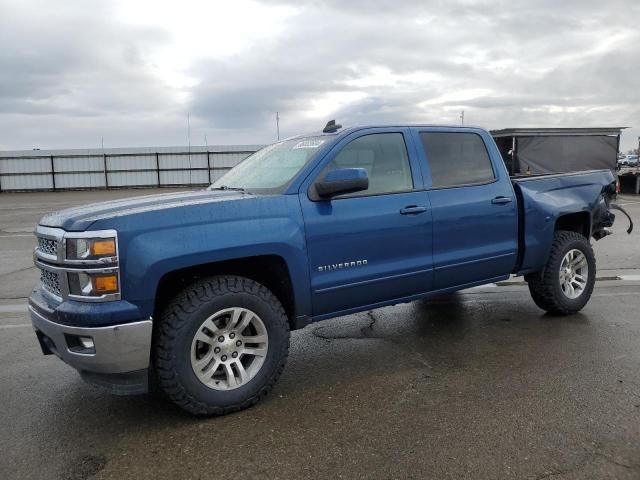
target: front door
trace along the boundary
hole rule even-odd
[[[325,200],[312,200],[305,191],[300,194],[305,224],[308,255],[310,268],[314,316],[345,311],[420,293],[430,290],[432,262],[431,256],[432,234],[431,214],[427,192],[415,188],[421,185],[419,169],[409,161],[407,145],[408,132],[403,129],[383,129],[375,133],[359,132],[347,137],[335,147],[325,160],[325,166],[318,178],[331,169],[348,168],[365,168],[369,178],[369,190]]]

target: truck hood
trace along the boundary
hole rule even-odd
[[[69,231],[82,231],[86,229],[95,221],[157,210],[162,210],[192,205],[233,200],[253,196],[237,191],[202,190],[194,191],[160,194],[135,197],[97,203],[80,206],[49,213],[39,221],[42,226],[62,228]]]

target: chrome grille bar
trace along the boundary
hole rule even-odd
[[[70,293],[68,276],[66,272],[85,272],[91,274],[99,274],[120,273],[117,261],[112,262],[108,260],[74,260],[65,258],[66,238],[116,238],[116,249],[117,247],[117,234],[114,230],[78,232],[66,232],[59,228],[46,227],[38,225],[35,231],[37,245],[34,251],[34,263],[40,271],[40,280],[45,294],[60,302],[66,299],[70,299],[87,302],[96,302],[114,300],[118,300],[122,297],[120,293],[104,294],[100,296],[88,296],[74,295]]]

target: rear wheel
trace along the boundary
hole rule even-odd
[[[154,361],[161,388],[180,407],[196,415],[220,415],[246,408],[256,403],[270,391],[283,369],[288,355],[289,339],[288,321],[281,303],[266,287],[250,279],[234,276],[218,276],[202,280],[190,286],[173,300],[160,318],[154,348]]]
[[[526,277],[531,295],[535,303],[541,308],[553,314],[566,315],[576,313],[584,307],[590,298],[595,284],[596,268],[595,257],[591,246],[587,238],[580,234],[572,231],[556,231],[549,258],[543,270]]]

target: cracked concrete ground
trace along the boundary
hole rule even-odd
[[[0,195],[0,431],[0,479],[244,478],[479,479],[640,479],[640,281],[598,281],[591,303],[579,315],[563,318],[548,317],[535,307],[525,286],[515,284],[475,289],[456,294],[329,320],[292,333],[290,360],[279,383],[266,400],[250,410],[225,417],[200,420],[192,418],[164,400],[148,397],[115,398],[83,383],[75,372],[55,358],[42,356],[28,321],[24,300],[37,276],[31,267],[32,229],[39,216],[48,209],[133,193],[121,191],[50,194]],[[621,221],[614,236],[595,244],[601,275],[608,279],[621,270],[638,272],[640,255],[638,232],[627,238]],[[640,219],[640,200],[623,199],[635,220]]]

